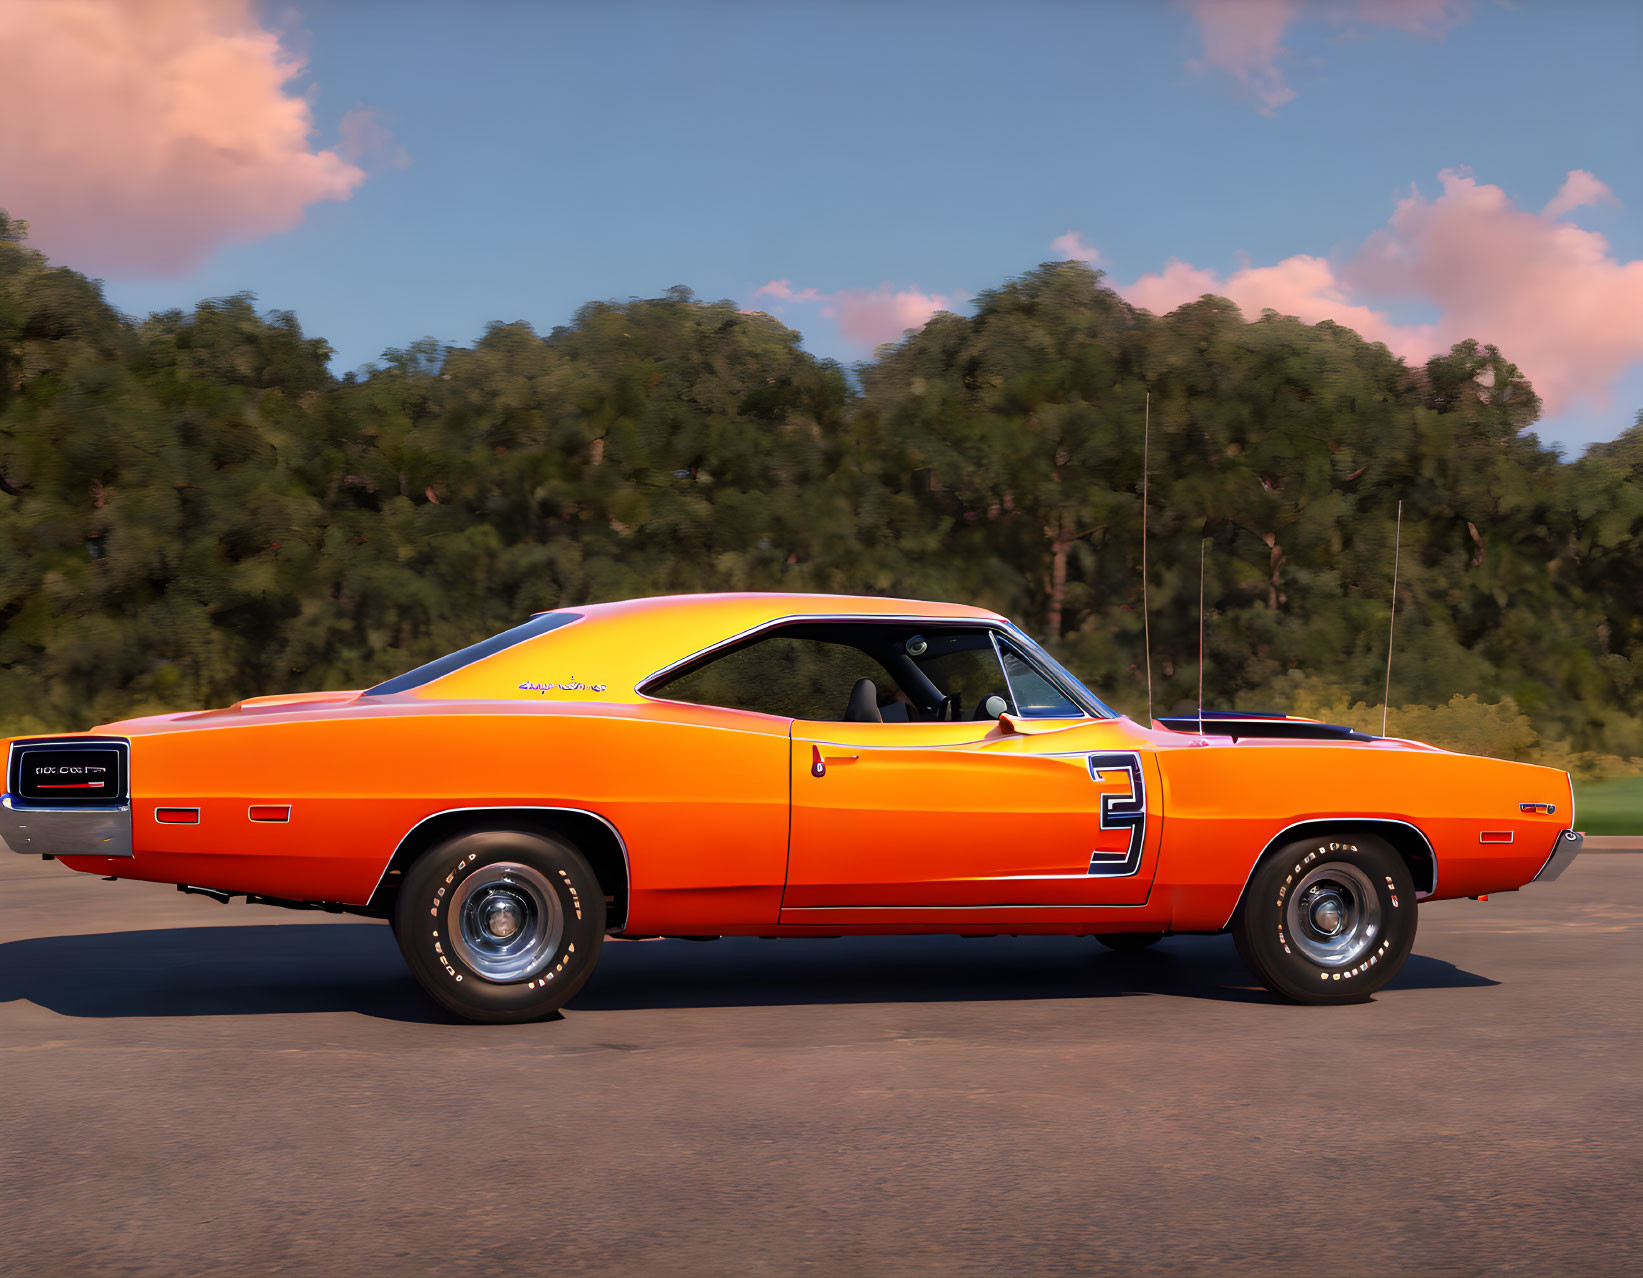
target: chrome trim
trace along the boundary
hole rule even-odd
[[[559,627],[520,640],[485,656],[476,658],[443,674],[400,692],[383,694],[374,694],[370,688],[360,691],[359,697],[374,695],[383,697],[398,696],[415,692],[419,689],[432,686],[455,674],[468,670],[482,662],[487,662],[517,648],[540,639],[561,629],[566,629],[586,619],[586,613],[575,613],[570,621]],[[445,653],[417,666],[381,681],[376,686],[404,677],[425,666],[433,664],[455,653]],[[544,610],[530,614],[525,621],[517,624],[522,627],[538,617],[573,610],[560,608]],[[483,637],[464,647],[478,646],[495,635]],[[457,648],[456,652],[463,651]]]
[[[367,904],[375,897],[404,844],[426,823],[443,816],[471,812],[566,812],[592,817],[607,827],[615,838],[623,857],[627,889],[626,911],[619,926],[607,919],[606,932],[619,932],[626,926],[627,914],[631,913],[631,899],[634,886],[630,860],[626,842],[615,825],[601,814],[587,809],[565,806],[518,804],[493,805],[449,808],[430,814],[416,822],[397,843],[372,891],[367,897]]]
[[[880,744],[876,742],[864,744],[860,739],[852,741],[832,741],[795,732],[791,739],[817,745],[834,747],[843,750],[867,750],[890,752],[909,752],[937,750],[950,753],[974,753],[986,758],[1011,758],[1082,757],[1087,751],[1066,752],[1053,756],[1021,752],[1003,753],[985,750],[986,741],[980,738],[962,740],[950,743],[932,742],[909,745]],[[970,725],[982,730],[984,736],[996,729],[996,724],[983,720],[950,720],[940,722],[939,726],[959,726]],[[801,720],[790,721],[797,725],[813,724],[828,726],[842,721]],[[921,723],[920,727],[938,726],[934,723]],[[871,725],[873,726],[902,726],[898,725]]]
[[[810,907],[782,907],[779,911],[778,923],[791,922],[781,915],[881,911],[909,912],[920,911],[943,915],[967,911],[1000,910],[1067,910],[1100,911],[1143,908],[1150,904],[1150,886],[1147,900],[1129,904],[1094,902],[1069,904],[1061,903],[1053,904],[1035,903],[920,905],[865,905]],[[1087,875],[1074,876],[1087,879]]]
[[[1103,702],[1045,649],[1015,623],[1006,619],[1001,625],[1005,633],[1019,644],[1028,662],[1038,667],[1040,674],[1064,692],[1069,691],[1060,675],[1073,682],[1073,691],[1069,699],[1075,704],[1083,706],[1086,717],[1101,720],[1115,719],[1123,717]]]
[[[133,857],[131,804],[61,808],[31,805],[7,793],[0,797],[0,842],[11,852],[27,855]]]
[[[880,621],[891,623],[912,623],[921,625],[954,626],[998,625],[986,618],[933,617],[905,614],[806,613],[790,614],[767,620],[715,642],[667,665],[636,681],[635,692],[646,700],[668,701],[666,697],[651,697],[645,690],[646,686],[682,667],[776,627],[794,624],[835,621],[839,622]]]
[[[1439,867],[1437,855],[1430,839],[1413,823],[1399,819],[1349,815],[1330,815],[1293,822],[1281,830],[1266,843],[1253,861],[1231,911],[1222,925],[1222,930],[1229,926],[1246,894],[1256,869],[1268,853],[1273,850],[1290,831],[1306,826],[1325,824],[1385,824],[1403,826],[1416,834],[1425,846],[1432,861],[1433,869],[1433,883],[1430,891],[1424,892],[1417,889],[1416,901],[1426,899],[1435,894],[1439,880]]]
[[[19,745],[27,747],[46,745],[76,746],[83,744],[88,747],[111,746],[121,751],[126,795],[122,802],[129,804],[134,794],[131,772],[131,750],[129,738],[92,732],[83,734],[62,736],[26,736],[12,739],[8,745],[5,774],[0,784],[10,798],[9,788],[13,775],[12,765]],[[18,802],[27,804],[35,801],[19,799]]]
[[[1381,935],[1381,916],[1379,896],[1367,873],[1347,861],[1322,859],[1291,888],[1282,909],[1284,944],[1292,945],[1315,964],[1325,967],[1342,967],[1363,956]]]
[[[1560,832],[1545,863],[1529,882],[1534,883],[1555,881],[1563,873],[1582,850],[1584,835],[1571,829],[1567,829]]]
[[[1023,882],[1074,881],[1087,881],[1092,877],[1087,870],[1075,873],[1023,874],[1019,875],[986,875],[986,882],[1019,881]]]
[[[444,904],[444,926],[450,949],[480,978],[495,983],[516,983],[537,975],[554,957],[565,934],[565,912],[559,894],[546,876],[524,863],[504,861],[480,866],[457,884]],[[500,931],[492,919],[501,917],[511,925]]]
[[[1005,682],[1008,699],[1012,713],[1020,716],[1020,702],[1016,695],[1012,680],[1002,654],[998,629],[989,629],[989,637],[1000,672]]]

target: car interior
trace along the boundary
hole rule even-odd
[[[720,650],[646,688],[647,695],[807,720],[854,722],[943,722],[996,719],[1005,712],[1033,717],[1079,717],[1085,712],[1008,642],[986,627],[863,622],[801,622],[772,629],[741,644]]]

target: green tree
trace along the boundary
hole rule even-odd
[[[1250,321],[1226,300],[1207,296],[1160,317],[1130,307],[1081,263],[1048,263],[979,296],[973,315],[942,314],[858,369],[860,388],[776,319],[674,289],[657,299],[592,303],[545,337],[522,324],[494,324],[469,347],[413,342],[360,374],[332,377],[327,344],[243,294],[133,321],[110,308],[97,284],[28,248],[25,225],[0,214],[0,699],[9,730],[58,728],[296,688],[362,686],[554,606],[675,590],[794,589],[972,599],[1023,619],[1122,709],[1145,708],[1148,621],[1156,708],[1193,705],[1200,672],[1197,563],[1206,548],[1204,688],[1212,705],[1330,707],[1367,721],[1380,711],[1397,507],[1403,505],[1393,714],[1459,740],[1494,733],[1507,751],[1589,750],[1643,757],[1643,425],[1569,463],[1530,434],[1541,405],[1519,370],[1495,347],[1471,340],[1416,368],[1345,328],[1266,313]],[[1140,564],[1145,453],[1149,573]]]

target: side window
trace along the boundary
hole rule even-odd
[[[1020,653],[1006,641],[1001,638],[999,646],[1009,684],[1022,716],[1028,718],[1082,718],[1085,712]]]
[[[905,699],[897,701],[898,687],[883,666],[861,649],[839,642],[777,634],[733,650],[692,671],[648,688],[649,693],[666,699],[749,711],[787,718],[827,721],[845,720],[853,688],[861,677],[873,680],[878,689],[882,717],[888,722],[899,708],[901,718],[907,718]]]
[[[943,717],[961,719],[996,719],[1001,712],[1015,708],[1010,696],[1010,686],[1005,677],[989,630],[952,628],[909,636],[902,646],[943,703],[937,707]]]
[[[645,687],[645,693],[666,699],[743,710],[784,718],[828,722],[928,722],[995,719],[1005,711],[1031,717],[1082,717],[1084,713],[1037,665],[989,627],[882,621],[795,622],[704,659],[702,663]]]

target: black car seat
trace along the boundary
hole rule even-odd
[[[872,679],[863,677],[857,680],[853,687],[844,716],[844,722],[884,722],[878,706],[878,693],[876,685]]]

